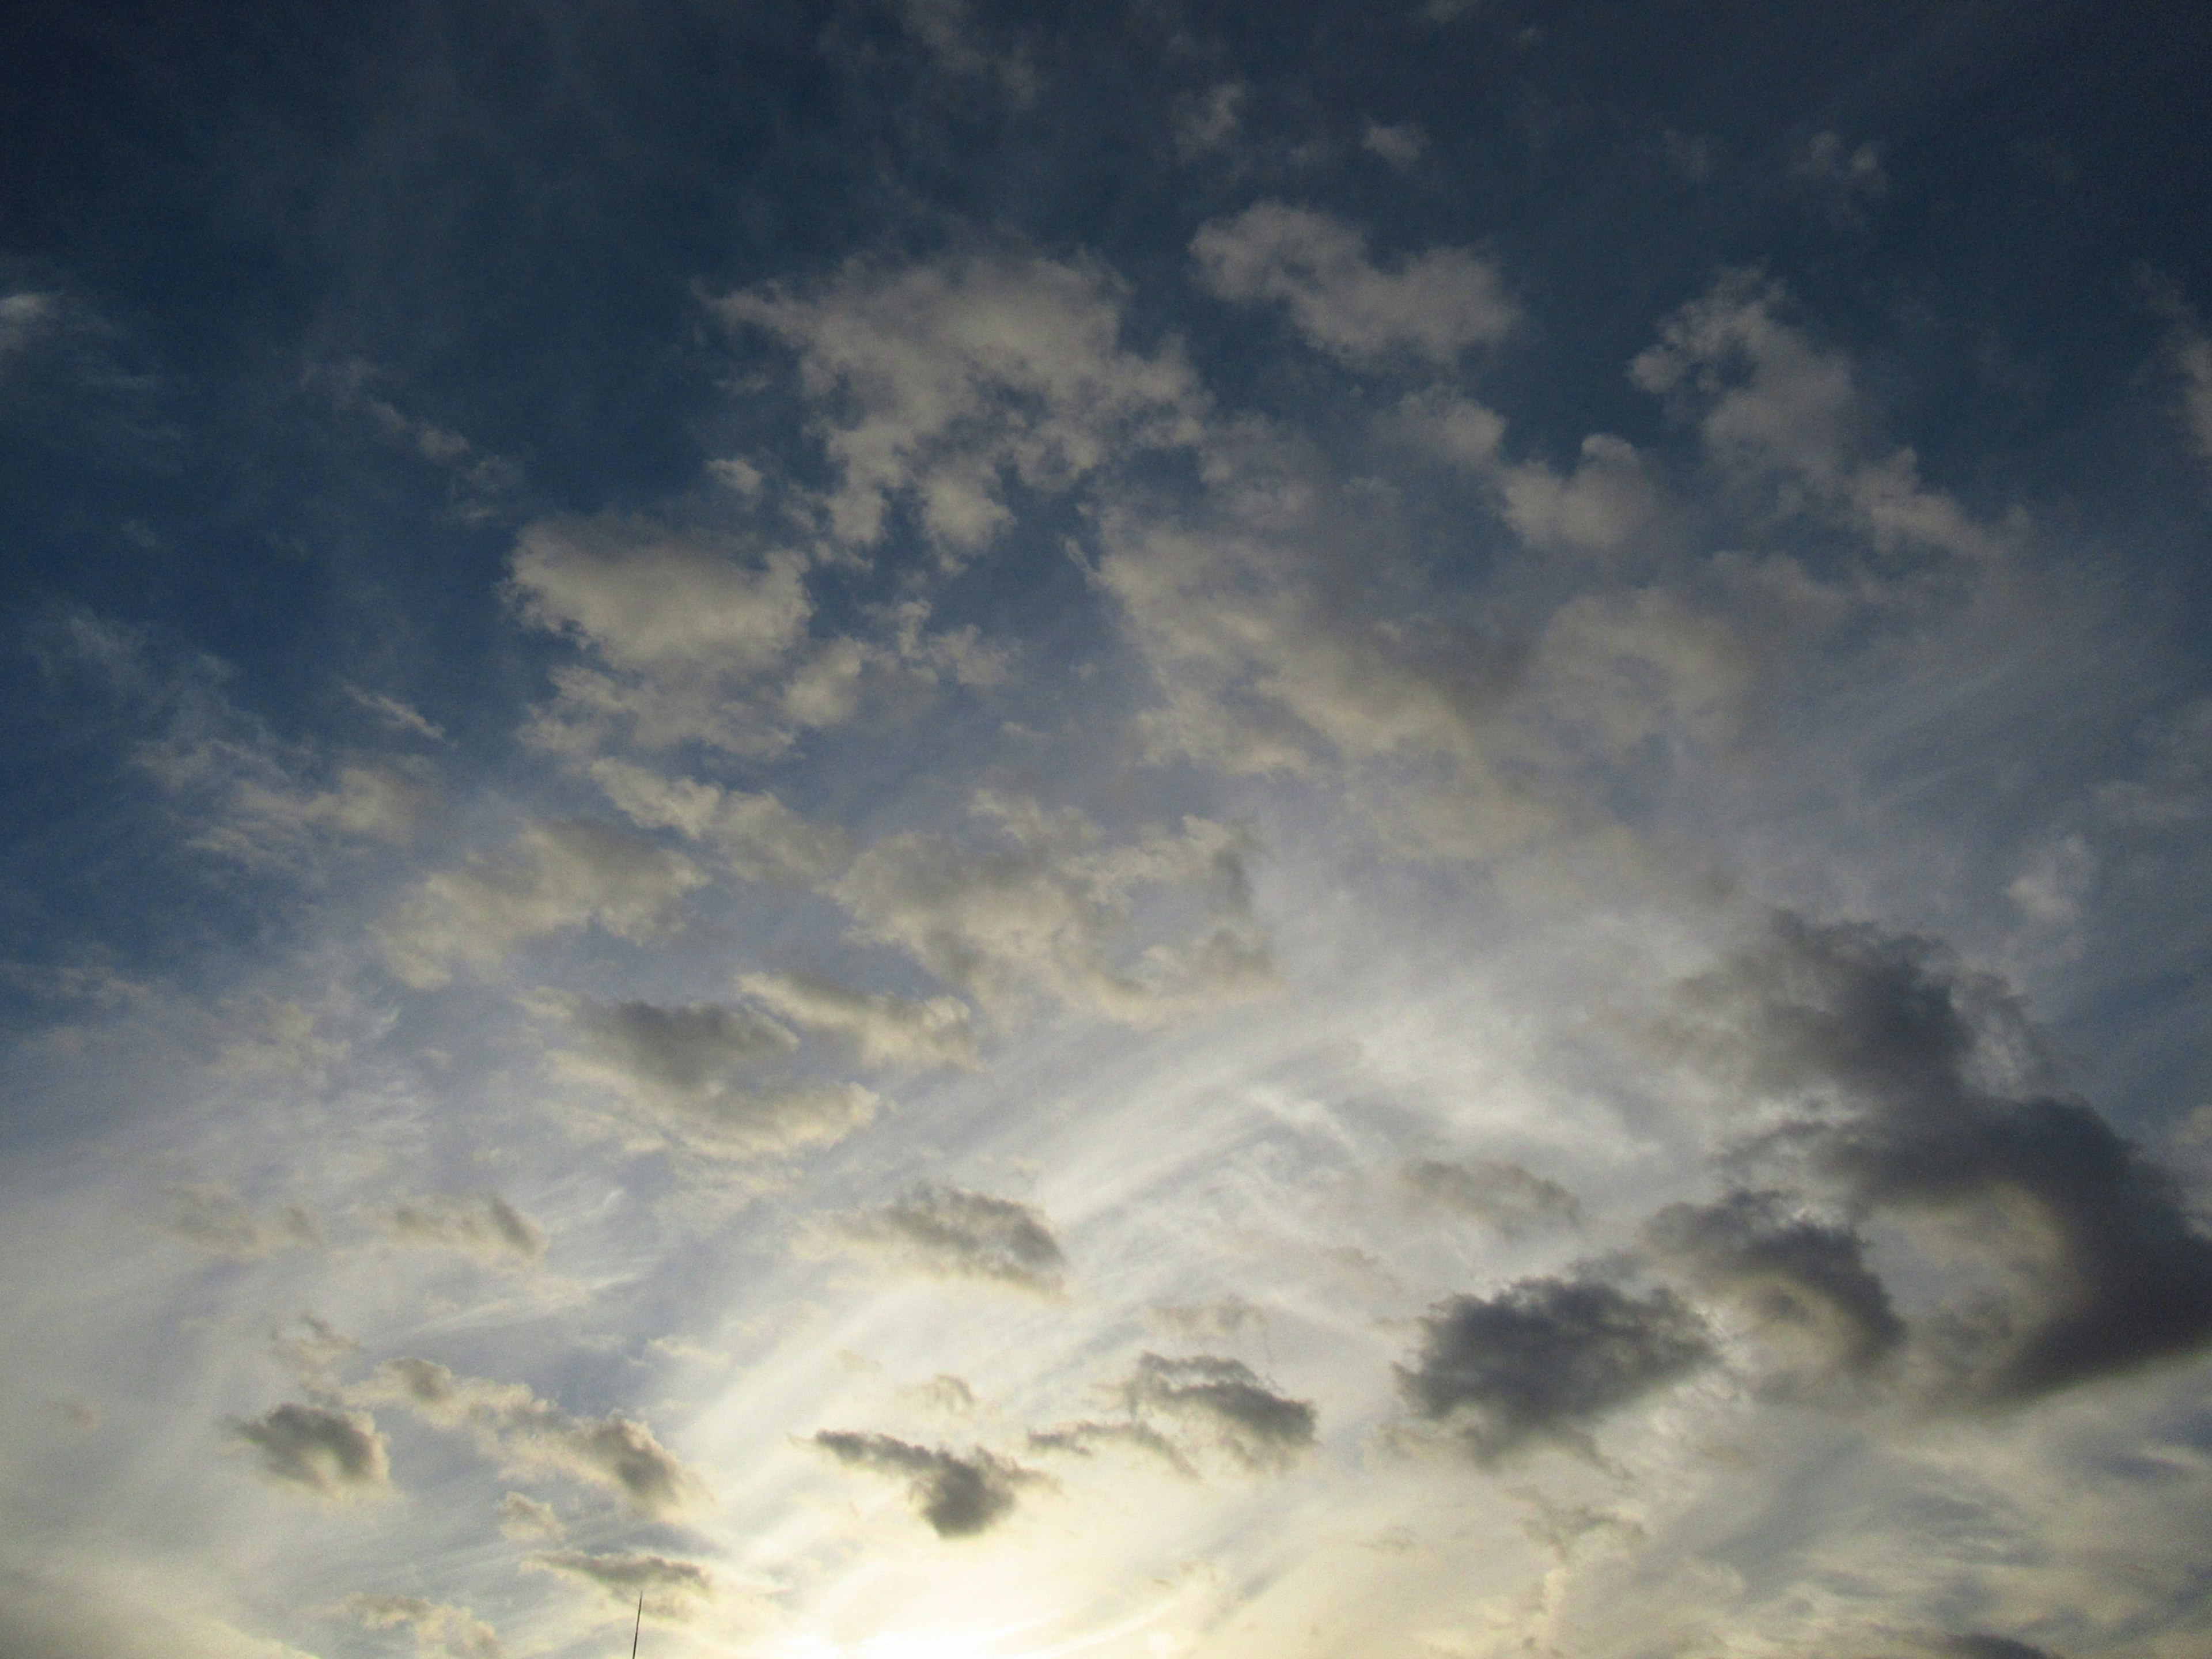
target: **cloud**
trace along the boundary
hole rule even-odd
[[[946,996],[920,1000],[858,992],[827,981],[801,975],[757,974],[741,976],[738,988],[774,1013],[803,1029],[841,1039],[854,1049],[863,1065],[911,1071],[939,1067],[974,1068],[979,1062],[970,1008],[957,999]]]
[[[167,1224],[172,1232],[204,1249],[236,1260],[258,1260],[289,1250],[319,1248],[323,1242],[319,1230],[307,1206],[295,1202],[285,1204],[270,1217],[257,1216],[234,1193],[218,1186],[187,1185],[168,1189],[173,1206]]]
[[[411,705],[391,695],[368,690],[348,683],[342,687],[349,699],[377,716],[387,727],[434,742],[446,741],[446,732]]]
[[[440,1194],[405,1200],[378,1212],[379,1219],[393,1239],[415,1247],[452,1249],[492,1264],[535,1263],[544,1256],[546,1237],[536,1222],[496,1194]]]
[[[1410,168],[1422,159],[1428,149],[1428,136],[1418,125],[1411,123],[1392,125],[1370,120],[1362,137],[1361,147],[1397,169]]]
[[[1148,356],[1121,346],[1121,285],[1095,264],[975,252],[890,272],[860,261],[803,296],[774,287],[732,295],[714,303],[726,324],[764,330],[793,349],[838,482],[823,502],[828,532],[839,547],[866,550],[882,540],[893,502],[908,502],[942,558],[954,562],[981,550],[1011,520],[1006,480],[1035,490],[1064,490],[1135,450],[1190,443],[1200,400],[1190,369],[1170,348]]]
[[[312,1392],[330,1390],[337,1368],[358,1352],[361,1344],[313,1313],[303,1313],[271,1333],[271,1352],[295,1372],[303,1386]]]
[[[1311,1403],[1288,1398],[1272,1390],[1245,1364],[1235,1359],[1205,1355],[1170,1358],[1148,1352],[1142,1355],[1124,1391],[1133,1411],[1160,1413],[1176,1421],[1250,1470],[1279,1472],[1315,1443],[1316,1413]]]
[[[1091,1458],[1100,1448],[1127,1450],[1158,1461],[1187,1479],[1199,1479],[1198,1469],[1181,1447],[1152,1424],[1133,1418],[1081,1420],[1029,1431],[1025,1440],[1031,1452]]]
[[[445,1366],[426,1359],[404,1358],[386,1361],[351,1393],[367,1403],[399,1405],[433,1425],[470,1431],[483,1452],[513,1472],[551,1472],[612,1491],[640,1513],[658,1519],[675,1519],[709,1502],[704,1482],[661,1446],[647,1426],[616,1413],[599,1419],[579,1419],[538,1398],[526,1385],[458,1376]]]
[[[387,966],[403,982],[421,990],[447,984],[457,970],[489,971],[521,944],[592,925],[632,943],[642,943],[665,930],[679,902],[709,879],[686,856],[604,823],[552,819],[527,826],[496,856],[475,855],[462,867],[434,873],[418,884],[377,930]]]
[[[1788,299],[1781,287],[1753,271],[1723,274],[1705,295],[1684,307],[1662,325],[1659,341],[1633,360],[1630,376],[1641,389],[1672,398],[1678,410],[1695,422],[1707,456],[1739,480],[1780,483],[1779,507],[1816,506],[1871,538],[1878,548],[1912,547],[1974,560],[1995,559],[2003,550],[2000,537],[1973,521],[1952,497],[1923,484],[1911,449],[1881,450],[1873,440],[1872,420],[1846,356],[1821,345],[1784,318]]]
[[[693,1617],[699,1605],[714,1598],[711,1575],[697,1564],[652,1554],[593,1553],[580,1550],[544,1553],[529,1558],[527,1565],[595,1586],[624,1606],[634,1606],[643,1595],[646,1613],[659,1618],[681,1620]]]
[[[1267,202],[1201,228],[1191,246],[1203,285],[1223,299],[1285,304],[1299,333],[1317,348],[1358,365],[1402,351],[1443,364],[1469,346],[1496,342],[1510,332],[1520,316],[1493,264],[1463,248],[1438,248],[1403,260],[1389,270],[1369,260],[1364,236],[1352,226],[1325,214]]]
[[[1867,142],[1851,149],[1838,134],[1828,130],[1814,135],[1793,156],[1790,171],[1792,180],[1826,203],[1831,217],[1842,228],[1863,227],[1867,207],[1888,194],[1889,181],[1882,167],[1879,145]]]
[[[872,1121],[879,1103],[878,1096],[857,1085],[806,1085],[761,1079],[755,1075],[764,1064],[787,1059],[796,1042],[787,1029],[750,1008],[706,1004],[670,1008],[642,1001],[607,1004],[548,995],[538,1006],[565,1024],[571,1046],[552,1051],[548,1060],[558,1073],[609,1091],[625,1103],[632,1117],[702,1155],[736,1158],[772,1156],[835,1143]]]
[[[390,1487],[386,1443],[369,1413],[287,1402],[275,1407],[258,1419],[230,1425],[231,1437],[258,1450],[264,1471],[274,1480],[304,1488],[325,1498],[345,1499],[380,1493]]]
[[[1660,517],[1663,496],[1643,456],[1627,441],[1601,433],[1585,437],[1573,470],[1562,477],[1538,461],[1500,466],[1496,474],[1508,524],[1530,547],[1570,548],[1594,553],[1610,553],[1625,547]]]
[[[1407,1165],[1400,1173],[1408,1190],[1425,1203],[1477,1219],[1509,1238],[1547,1227],[1579,1225],[1582,1215],[1580,1202],[1566,1188],[1512,1162],[1480,1159],[1463,1163],[1424,1160]]]
[[[1422,1321],[1425,1339],[1413,1364],[1397,1370],[1401,1389],[1419,1416],[1447,1429],[1480,1462],[1488,1464],[1541,1443],[1587,1449],[1590,1431],[1606,1416],[1690,1374],[1712,1358],[1703,1322],[1676,1296],[1662,1288],[1640,1298],[1602,1281],[1559,1278],[1524,1279],[1487,1297],[1460,1295],[1440,1303]]]
[[[1794,1109],[1744,1150],[1747,1164],[1826,1186],[1855,1207],[1894,1218],[1948,1220],[1942,1255],[1979,1261],[1997,1276],[1975,1275],[1972,1297],[1945,1308],[1940,1342],[1955,1371],[1949,1389],[1961,1401],[2029,1399],[2212,1345],[2212,1243],[2188,1218],[2178,1185],[2081,1099],[2038,1088],[2035,1036],[2009,991],[1995,979],[1964,974],[1929,941],[1863,924],[1820,925],[1785,912],[1763,943],[1689,986],[1688,1053],[1742,1096]]]
[[[2153,272],[2143,272],[2139,279],[2148,308],[2169,325],[2165,347],[2167,362],[2180,382],[2182,422],[2194,448],[2203,459],[2212,463],[2212,339],[2207,338],[2194,309],[2188,303],[2178,284]]]
[[[315,1659],[283,1643],[251,1635],[192,1605],[201,1584],[150,1586],[143,1574],[124,1570],[72,1582],[0,1567],[0,1654],[50,1659]]]
[[[908,1493],[918,1512],[941,1538],[962,1538],[977,1535],[1005,1520],[1015,1510],[1021,1488],[1042,1481],[1042,1476],[977,1447],[963,1456],[942,1448],[927,1448],[881,1434],[823,1430],[813,1436],[813,1443],[848,1466],[908,1481]]]
[[[853,854],[848,837],[839,827],[807,822],[771,793],[737,791],[690,779],[666,777],[629,762],[603,757],[592,763],[591,775],[617,809],[641,828],[672,830],[713,848],[743,880],[811,885],[830,880],[848,866]]]
[[[1940,1644],[1946,1659],[2058,1659],[2057,1656],[2043,1648],[2017,1639],[1981,1632],[1969,1632],[1950,1636]]]
[[[1863,1374],[1887,1359],[1903,1342],[1905,1329],[1883,1285],[1867,1263],[1864,1242],[1851,1230],[1797,1214],[1779,1193],[1739,1191],[1710,1205],[1675,1204],[1660,1211],[1645,1227],[1646,1243],[1660,1259],[1682,1268],[1700,1288],[1729,1298],[1747,1314],[1762,1336],[1809,1349],[1819,1369]]]
[[[842,1219],[836,1234],[844,1243],[931,1277],[982,1279],[1051,1297],[1062,1292],[1066,1260],[1048,1218],[1039,1210],[1021,1202],[945,1185],[925,1184],[884,1207]]]
[[[477,1618],[470,1608],[435,1602],[414,1595],[361,1594],[349,1597],[343,1605],[365,1627],[374,1630],[408,1629],[412,1634],[421,1659],[504,1659],[505,1651],[493,1627]]]
[[[1249,832],[1201,818],[1186,817],[1178,833],[1156,829],[1120,846],[1103,843],[1091,823],[1073,811],[1049,811],[1032,801],[980,793],[972,810],[999,830],[999,845],[979,848],[918,831],[890,836],[869,845],[825,891],[848,908],[860,938],[894,947],[1001,1019],[1044,997],[1131,1024],[1148,1024],[1261,994],[1275,982],[1264,942],[1249,921],[1246,866],[1255,849]],[[1159,940],[1125,967],[1109,953],[1127,927],[1132,896],[1146,890],[1195,898],[1204,908],[1180,933]]]
[[[499,1508],[501,1535],[514,1541],[557,1541],[565,1534],[565,1526],[552,1506],[520,1492],[509,1492],[503,1495]]]

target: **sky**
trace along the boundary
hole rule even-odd
[[[2185,1659],[2212,1648],[2212,12],[2188,3],[1301,3],[682,0],[88,4],[0,23],[0,1659]]]

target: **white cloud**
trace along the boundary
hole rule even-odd
[[[1285,303],[1301,334],[1319,348],[1352,362],[1365,363],[1399,350],[1445,363],[1469,346],[1496,342],[1510,331],[1520,314],[1492,263],[1463,248],[1437,248],[1384,268],[1370,260],[1364,234],[1330,216],[1268,201],[1201,228],[1192,246],[1202,283],[1225,300]]]
[[[505,1651],[493,1627],[476,1617],[470,1609],[432,1601],[421,1596],[392,1595],[357,1595],[348,1599],[345,1607],[365,1627],[374,1630],[408,1629],[413,1636],[420,1659],[504,1659]]]
[[[1419,125],[1409,123],[1394,125],[1370,121],[1367,124],[1361,141],[1362,148],[1395,168],[1405,169],[1414,166],[1425,155],[1428,147],[1427,135]]]
[[[495,856],[476,855],[462,866],[434,874],[421,882],[376,930],[386,963],[396,977],[420,990],[446,984],[457,971],[489,972],[523,943],[592,925],[635,944],[665,932],[682,899],[709,879],[686,857],[636,836],[597,823],[555,819],[529,825]]]
[[[770,793],[738,791],[694,780],[665,776],[629,762],[605,758],[593,762],[590,774],[617,809],[641,828],[672,830],[714,848],[741,879],[813,885],[833,878],[850,864],[852,853],[849,838],[838,826],[810,823]]]
[[[881,541],[892,503],[909,501],[942,556],[955,561],[981,550],[1010,520],[1002,478],[1009,474],[1030,489],[1064,489],[1137,448],[1192,442],[1200,399],[1190,370],[1171,349],[1146,356],[1121,347],[1120,285],[1097,266],[1001,254],[972,254],[890,272],[860,263],[805,295],[770,289],[731,295],[715,303],[726,323],[764,329],[793,349],[839,482],[824,501],[829,532],[841,547],[866,550]]]

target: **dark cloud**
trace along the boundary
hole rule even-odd
[[[1031,1451],[1090,1458],[1101,1448],[1130,1450],[1155,1458],[1181,1474],[1195,1480],[1198,1472],[1182,1450],[1157,1428],[1135,1418],[1079,1420],[1030,1432],[1027,1440]]]
[[[933,1276],[987,1279],[1049,1297],[1060,1292],[1067,1263],[1048,1218],[1038,1209],[1020,1202],[945,1185],[929,1184],[920,1187],[884,1208],[846,1219],[840,1230],[846,1240]]]
[[[1401,1173],[1407,1187],[1423,1202],[1478,1219],[1509,1237],[1547,1226],[1580,1224],[1580,1201],[1566,1188],[1512,1162],[1478,1159],[1462,1163],[1425,1160],[1408,1164]]]
[[[940,1536],[950,1538],[977,1535],[1006,1518],[1016,1507],[1019,1488],[1042,1480],[1035,1472],[999,1459],[980,1447],[962,1456],[943,1448],[927,1448],[885,1435],[823,1430],[813,1437],[814,1443],[848,1466],[908,1480],[908,1492],[920,1514]]]
[[[386,1489],[390,1483],[386,1445],[372,1417],[367,1413],[285,1402],[256,1419],[231,1425],[231,1437],[258,1449],[264,1471],[275,1480],[305,1488],[326,1498],[348,1498]]]
[[[1316,1418],[1313,1405],[1274,1393],[1242,1361],[1211,1356],[1166,1358],[1149,1352],[1143,1355],[1126,1391],[1133,1410],[1164,1413],[1214,1443],[1247,1468],[1278,1470],[1314,1444]]]
[[[529,1217],[495,1193],[470,1195],[442,1194],[401,1202],[381,1214],[383,1224],[394,1238],[410,1245],[455,1250],[488,1262],[534,1262],[544,1255],[547,1242],[543,1230]]]
[[[1792,1212],[1783,1195],[1769,1192],[1738,1192],[1709,1206],[1675,1204],[1662,1210],[1646,1225],[1645,1239],[1656,1255],[1683,1269],[1701,1289],[1726,1297],[1739,1304],[1769,1335],[1796,1335],[1813,1345],[1826,1363],[1850,1372],[1863,1372],[1887,1358],[1901,1343],[1905,1331],[1885,1287],[1865,1261],[1863,1241],[1852,1231]]]
[[[1540,1442],[1584,1447],[1589,1430],[1607,1414],[1692,1372],[1712,1357],[1702,1321],[1674,1294],[1662,1289],[1640,1297],[1595,1280],[1542,1278],[1522,1280],[1489,1297],[1455,1297],[1438,1304],[1423,1321],[1426,1338],[1413,1364],[1398,1368],[1400,1386],[1416,1413],[1458,1435],[1478,1459],[1487,1463]]]
[[[1958,1399],[2024,1400],[2201,1348],[2212,1340],[2212,1243],[2191,1224],[2177,1184],[2081,1098],[2040,1088],[2036,1034],[1999,981],[1962,973],[1935,944],[1861,925],[1821,926],[1784,914],[1765,944],[1690,988],[1692,1002],[1708,1020],[1691,1038],[1705,1061],[1753,1096],[1796,1104],[1800,1115],[1749,1148],[1745,1161],[1831,1188],[1854,1208],[1956,1222],[1948,1249],[1969,1248],[1999,1274],[1978,1276],[1973,1303],[1947,1309],[1939,1324]]]

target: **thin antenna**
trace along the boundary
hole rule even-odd
[[[639,1638],[641,1634],[641,1622],[644,1593],[641,1589],[638,1604],[635,1622],[634,1626],[633,1650],[631,1659],[636,1659]]]

